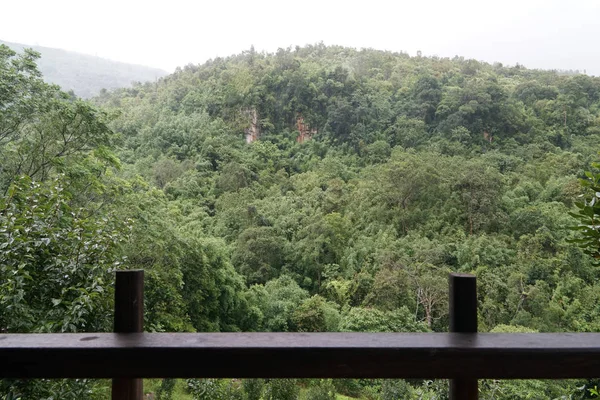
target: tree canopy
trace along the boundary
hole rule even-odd
[[[146,328],[152,331],[385,331],[447,331],[447,273],[455,271],[477,275],[481,331],[591,332],[600,330],[598,250],[598,163],[585,173],[597,158],[600,129],[600,78],[488,64],[462,58],[410,57],[406,54],[317,44],[268,54],[251,51],[185,67],[160,80],[104,93],[87,103],[43,82],[35,63],[37,55],[30,50],[20,54],[0,45],[0,264],[0,332],[100,331],[109,329],[113,270],[121,268],[143,268],[146,272]],[[322,381],[300,383],[303,395],[327,398],[335,391],[371,398],[433,398],[446,392],[438,382]],[[297,382],[191,380],[187,391],[198,398],[211,391],[218,398],[298,396]],[[501,383],[482,383],[484,394],[501,398],[554,398],[571,395],[595,382]],[[26,382],[3,382],[0,393],[27,397],[27,393],[71,393],[73,382],[33,385]],[[164,381],[164,393],[174,390],[171,382]],[[102,384],[86,385],[101,393]]]

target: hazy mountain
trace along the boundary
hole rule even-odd
[[[152,81],[168,74],[166,71],[160,69],[114,61],[94,56],[58,49],[39,46],[33,46],[0,41],[0,44],[4,44],[17,51],[22,51],[24,47],[29,47],[40,53],[41,57],[38,61],[38,65],[46,81],[57,84],[65,91],[73,90],[78,96],[86,98],[96,95],[104,88],[109,89],[131,86],[133,81]]]

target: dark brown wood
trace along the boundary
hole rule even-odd
[[[116,271],[115,301],[114,320],[114,332],[119,333],[139,333],[143,332],[143,304],[144,296],[143,292],[144,284],[144,270]],[[142,400],[143,392],[143,383],[142,379],[121,378],[116,375],[112,375],[113,379],[112,384],[112,400]]]
[[[450,387],[449,400],[475,400],[479,399],[478,384],[478,379],[451,379],[450,382]]]
[[[231,377],[366,378],[531,379],[600,378],[600,333],[548,334],[375,333],[157,333],[123,334],[102,333],[94,334],[0,334],[0,378],[88,378]]]
[[[468,334],[472,334],[477,332],[477,306],[476,283],[476,276],[465,274],[453,274],[449,274],[449,308],[450,332]],[[479,398],[478,393],[478,383],[477,379],[452,379],[450,382],[450,400],[476,400]]]
[[[119,333],[138,333],[143,331],[143,309],[144,287],[144,270],[126,270],[126,271],[116,271],[115,298],[114,332]]]
[[[473,333],[477,332],[477,305],[476,282],[476,276],[467,274],[457,274],[453,273],[449,275],[449,304],[450,332],[463,333]]]

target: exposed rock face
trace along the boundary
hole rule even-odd
[[[311,129],[308,124],[305,123],[302,115],[298,113],[297,120],[297,128],[299,132],[297,139],[297,143],[302,143],[312,138],[312,136],[318,133],[317,129],[313,128]]]
[[[255,108],[243,110],[243,113],[249,118],[249,126],[245,129],[246,143],[252,143],[260,138],[260,127],[257,109]],[[297,129],[299,133],[297,139],[297,143],[303,143],[306,141],[311,139],[318,132],[316,128],[312,128],[306,123],[305,123],[302,115],[298,113],[296,123]]]
[[[490,133],[486,131],[484,131],[483,134],[483,138],[489,142],[490,143],[492,143],[493,139],[493,135]]]
[[[246,110],[246,112],[250,118],[250,126],[245,130],[246,138],[246,143],[252,143],[260,137],[260,129],[258,119],[258,115],[257,111],[254,107],[253,109]]]

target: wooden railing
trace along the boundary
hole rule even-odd
[[[451,378],[450,398],[454,400],[478,398],[477,379],[537,379],[600,378],[600,333],[526,334],[493,334],[477,333],[477,309],[475,276],[450,274],[450,333],[142,333],[143,297],[143,271],[124,271],[117,273],[115,306],[115,333],[59,334],[0,334],[0,378],[113,378],[112,399],[142,400],[141,378],[187,378],[192,377],[215,378],[291,378]]]

